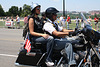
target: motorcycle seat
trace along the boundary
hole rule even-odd
[[[41,43],[35,43],[33,40],[31,43],[31,49],[32,47],[31,51],[35,50],[33,49],[40,50],[44,53],[45,51],[46,53],[46,45],[42,45]]]

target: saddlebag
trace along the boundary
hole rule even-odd
[[[45,56],[41,56],[44,54],[40,51],[42,50],[36,49],[31,50],[34,52],[32,52],[26,53],[28,52],[24,49],[21,51],[20,52],[16,61],[17,64],[22,65],[30,65],[35,66],[39,65],[40,62],[38,61],[41,61],[43,58]],[[42,57],[42,59],[40,58]]]

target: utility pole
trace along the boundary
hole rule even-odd
[[[63,16],[65,16],[65,0],[63,0]]]
[[[33,7],[33,3],[32,1],[32,5]]]

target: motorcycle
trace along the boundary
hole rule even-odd
[[[67,37],[67,40],[69,40],[69,43],[67,44],[71,44],[73,45],[73,49],[75,50],[73,50],[77,56],[75,57],[77,64],[75,67],[99,67],[100,63],[100,52],[98,52],[99,48],[98,48],[100,44],[99,41],[100,43],[100,34],[99,32],[94,30],[90,25],[86,24],[84,28],[82,30],[78,29],[75,32],[73,36],[71,33],[71,37]],[[19,53],[18,56],[17,61],[16,59],[15,65],[19,66],[22,65],[35,66],[39,67],[37,66],[42,67],[47,67],[45,63],[45,59],[47,54],[46,51],[46,46],[41,46],[41,44],[39,43],[35,43],[31,41],[31,48],[30,52],[27,52],[26,48],[25,50],[25,45],[21,48]],[[68,65],[68,61],[66,55],[66,51],[65,53],[64,49],[60,50],[53,50],[53,58],[52,58],[54,63],[55,63],[54,67],[69,67]],[[81,14],[84,20],[85,20],[85,18],[83,14]]]
[[[78,33],[78,34],[77,38],[73,40],[71,39],[72,44],[73,46],[74,52],[78,54],[80,56],[78,60],[77,61],[78,64],[77,67],[99,67],[100,63],[100,32],[93,30],[91,26],[87,25],[80,31],[81,30],[77,31],[81,33]]]
[[[82,58],[81,59],[78,63],[78,66],[76,67],[99,67],[100,65],[100,32],[97,31],[90,26],[85,17],[83,14],[84,13],[81,13],[81,17],[83,18],[85,25],[85,27],[81,30],[76,31],[79,32],[80,32],[81,35],[77,35],[79,36],[78,41],[78,43],[76,38],[76,41],[73,43],[75,47],[79,46],[81,46],[78,44],[85,44],[82,46],[85,46],[81,48],[81,50],[77,51],[79,50],[75,50],[73,51],[77,53],[82,57],[83,56],[84,57]],[[83,54],[82,56],[82,51],[83,52],[84,56]],[[76,46],[75,45],[76,43]]]

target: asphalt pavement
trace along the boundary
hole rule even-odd
[[[18,54],[19,50],[22,45],[19,43],[23,43],[24,41],[23,37],[22,36],[23,29],[14,29],[0,28],[0,67],[19,67],[15,65],[15,62],[18,56]],[[31,67],[29,66],[19,66],[22,67]]]
[[[16,66],[15,66],[15,62],[17,58],[19,50],[22,45],[19,44],[24,42],[22,35],[22,29],[10,29],[4,28],[0,28],[0,67],[18,67]]]

